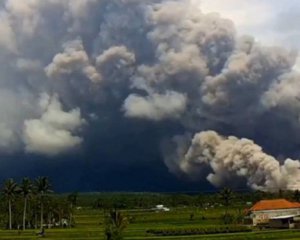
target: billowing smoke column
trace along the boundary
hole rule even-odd
[[[58,155],[71,153],[85,147],[84,151],[89,152],[87,142],[104,142],[107,136],[96,130],[112,128],[117,139],[123,121],[142,122],[159,127],[169,123],[177,126],[169,131],[165,130],[157,141],[167,142],[172,136],[181,135],[185,137],[176,137],[177,147],[164,158],[171,171],[187,173],[214,171],[207,179],[217,185],[224,177],[228,178],[234,175],[246,177],[249,187],[260,189],[291,188],[298,184],[298,162],[287,160],[282,166],[273,158],[263,153],[259,147],[248,140],[226,139],[211,132],[197,134],[190,149],[185,140],[186,136],[210,129],[226,134],[248,137],[262,143],[271,153],[284,155],[289,154],[298,155],[297,148],[300,142],[300,114],[300,88],[299,73],[292,71],[297,55],[281,47],[264,47],[257,43],[253,37],[237,35],[232,22],[215,14],[203,14],[197,5],[187,0],[2,0],[0,6],[0,149],[2,154],[32,154],[53,159]],[[132,145],[147,145],[144,140],[149,137],[139,129],[140,140]],[[132,132],[136,132],[132,123]],[[158,148],[150,151],[158,152]]]
[[[186,152],[182,152],[179,161],[179,169],[188,174],[198,174],[201,168],[209,167],[211,173],[207,176],[207,180],[216,186],[222,186],[229,180],[234,177],[241,177],[245,178],[249,187],[260,190],[269,191],[276,191],[279,189],[300,189],[300,162],[296,160],[286,159],[282,165],[273,157],[263,152],[262,148],[249,139],[241,139],[231,136],[227,138],[223,137],[212,131],[204,131],[194,136],[189,147]]]

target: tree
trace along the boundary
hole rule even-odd
[[[42,230],[43,226],[44,208],[44,196],[52,192],[51,188],[52,188],[50,183],[47,177],[38,177],[35,181],[35,189],[39,197],[40,201],[40,227]]]
[[[293,199],[298,202],[300,201],[300,192],[297,188],[297,190],[295,190],[293,195]]]
[[[278,194],[278,198],[283,198],[284,196],[284,191],[281,189],[279,189]]]
[[[70,207],[69,212],[69,223],[70,225],[74,225],[73,211],[75,206],[77,205],[77,201],[78,193],[76,192],[69,194],[67,198],[68,203],[70,204],[69,207]]]
[[[31,180],[27,178],[24,178],[21,183],[20,187],[20,191],[23,197],[24,201],[23,218],[23,230],[27,229],[26,228],[26,219],[27,205],[28,199],[30,196],[31,195],[33,186]]]
[[[9,228],[11,231],[12,227],[12,202],[15,197],[15,196],[18,192],[18,186],[16,182],[12,179],[9,179],[5,181],[2,191],[8,202],[9,221]]]
[[[127,217],[123,216],[123,215],[120,211],[112,210],[114,211],[110,211],[106,218],[106,223],[105,234],[106,240],[122,240],[123,238],[123,233],[128,224],[128,222]]]
[[[54,217],[58,219],[59,225],[60,227],[64,227],[71,226],[72,222],[70,222],[70,217],[72,214],[73,209],[71,208],[70,203],[66,200],[68,199],[56,199],[54,209]],[[69,218],[69,223],[67,223],[64,221],[63,220]]]
[[[38,228],[38,214],[39,206],[39,202],[35,188],[35,186],[34,185],[33,190],[32,198],[29,205],[30,210],[29,211],[31,221],[30,222],[31,225],[35,227],[33,228],[36,229]]]
[[[228,212],[228,208],[230,205],[231,201],[233,198],[233,191],[229,188],[224,188],[219,192],[219,196],[225,208],[225,214],[226,216]]]
[[[67,197],[68,202],[70,203],[72,207],[77,205],[77,203],[78,193],[76,192],[69,194]]]
[[[43,200],[44,207],[43,208],[45,213],[47,213],[43,215],[45,216],[46,215],[47,222],[48,224],[48,228],[50,228],[52,227],[53,219],[57,210],[57,202],[62,201],[59,199],[55,199],[54,197],[50,196],[45,196]]]

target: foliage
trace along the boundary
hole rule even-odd
[[[233,195],[233,191],[229,188],[224,188],[219,192],[219,196],[224,206],[226,207],[230,206],[231,202],[232,201],[234,197]]]
[[[244,226],[219,226],[215,227],[211,226],[209,227],[188,228],[183,228],[155,229],[151,229],[146,231],[147,233],[162,236],[171,236],[190,235],[213,234],[228,233],[245,232],[249,232],[252,230],[248,227]]]
[[[5,181],[2,191],[8,203],[8,210],[9,214],[8,219],[8,225],[9,229],[12,229],[12,202],[15,198],[16,194],[19,192],[19,188],[16,182],[12,179],[9,179]]]
[[[52,193],[52,187],[50,183],[48,178],[46,177],[38,177],[35,181],[34,183],[35,187],[35,189],[36,193],[40,195],[41,196],[51,193]]]
[[[212,228],[220,230],[228,228],[231,232],[231,227],[238,223],[238,217],[242,217],[244,210],[250,206],[245,203],[253,200],[257,192],[247,192],[245,193],[236,193],[231,205],[228,208],[228,213],[234,215],[234,224],[224,225],[221,217],[224,213],[224,207],[217,193],[201,194],[203,195],[193,194],[184,199],[189,199],[188,205],[180,206],[170,206],[170,199],[176,200],[176,194],[134,193],[112,193],[78,194],[77,203],[77,207],[73,209],[72,215],[76,221],[76,226],[73,228],[59,229],[63,226],[54,226],[50,229],[46,229],[46,238],[65,240],[81,240],[104,239],[103,235],[107,226],[106,222],[110,212],[92,208],[92,204],[96,199],[101,198],[105,204],[110,199],[116,201],[120,199],[128,200],[126,208],[133,207],[129,209],[118,210],[126,217],[130,223],[126,228],[123,234],[124,239],[155,239],[160,240],[169,239],[202,240],[200,239],[221,240],[237,240],[245,239],[250,240],[263,239],[267,240],[296,239],[300,239],[300,232],[297,230],[288,230],[276,231],[270,230],[258,231],[254,228],[253,232],[221,233],[208,235],[204,234],[197,235],[175,236],[167,236],[147,234],[145,230],[176,230],[185,229],[186,233],[190,229],[207,229],[207,231]],[[53,217],[58,224],[59,215],[63,218],[68,218],[70,209],[70,202],[68,199],[68,194],[53,194],[45,196],[44,221],[47,225]],[[28,202],[28,212],[26,220],[29,229],[20,232],[20,236],[17,235],[19,231],[0,231],[0,239],[36,239],[35,233],[39,230],[32,230],[35,223],[35,215],[40,216],[39,198],[33,193]],[[17,228],[18,224],[22,224],[22,217],[24,201],[23,197],[21,193],[16,193],[12,206],[13,228]],[[7,209],[7,202],[2,194],[0,201],[0,220],[1,228],[7,227],[8,212]],[[172,209],[168,212],[155,212],[150,210],[156,202],[166,205]],[[277,197],[277,193],[267,195],[260,193],[264,198],[271,197]],[[294,192],[286,192],[285,190],[284,194],[290,194],[291,199]],[[190,213],[194,213],[193,221],[190,221]],[[200,197],[201,205],[195,205]],[[140,202],[141,199],[147,199],[147,203]],[[144,205],[150,208],[143,208],[139,206]],[[39,216],[36,221],[39,225]]]
[[[76,206],[77,204],[78,193],[76,192],[74,192],[72,193],[67,196],[67,200],[72,206]]]
[[[107,240],[122,240],[123,238],[123,233],[128,224],[128,222],[127,217],[123,216],[123,215],[120,211],[112,210],[106,217],[105,236]]]
[[[298,189],[294,191],[293,196],[293,200],[294,200],[298,202],[300,201],[300,192]]]
[[[48,193],[52,193],[50,181],[47,177],[40,177],[33,181],[25,177],[19,184],[12,179],[9,179],[4,182],[2,189],[2,194],[0,200],[0,228],[18,229],[23,228],[22,230],[40,227],[45,224],[49,227],[63,227],[63,219],[67,219],[69,225],[74,225],[75,221],[73,218],[74,207],[76,203],[77,195],[72,195],[72,197],[65,197],[50,195]]]
[[[48,178],[46,177],[38,177],[35,181],[35,190],[39,198],[40,202],[40,228],[43,229],[44,225],[44,203],[45,199],[44,198],[47,194],[52,192],[51,187],[51,185]]]
[[[26,228],[26,221],[27,209],[28,199],[31,195],[33,190],[33,186],[31,180],[27,178],[24,178],[21,183],[20,186],[20,192],[24,200],[23,220],[22,224],[23,226],[23,230],[27,229]]]
[[[233,224],[235,220],[235,216],[233,214],[229,213],[226,213],[222,215],[221,218],[224,224]]]

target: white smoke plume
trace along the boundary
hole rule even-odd
[[[245,138],[239,139],[232,136],[228,137],[224,137],[213,131],[204,131],[196,134],[191,141],[191,144],[185,152],[181,151],[177,162],[180,170],[189,175],[203,174],[202,169],[209,166],[209,173],[207,176],[207,180],[217,187],[221,186],[227,182],[232,178],[237,177],[245,178],[248,186],[256,190],[273,191],[277,191],[280,189],[287,189],[292,190],[300,188],[300,162],[297,160],[286,159],[282,165],[273,157],[263,152],[262,148],[256,144],[251,140]]]
[[[30,153],[44,154],[46,155],[53,156],[71,150],[79,145],[83,141],[80,137],[73,135],[73,132],[79,129],[83,125],[84,121],[81,117],[79,109],[74,109],[68,112],[63,111],[62,106],[57,97],[57,96],[50,97],[46,94],[42,94],[40,101],[40,106],[42,113],[41,117],[38,119],[32,119],[24,121],[24,130],[23,134],[26,151]]]
[[[110,63],[115,60],[115,61],[119,61],[119,64],[128,65],[134,64],[135,60],[135,57],[133,53],[129,52],[127,48],[124,46],[114,46],[116,47],[112,47],[105,51],[99,56],[98,56],[96,60],[97,66],[101,67],[107,63]]]
[[[101,81],[101,76],[97,71],[94,66],[89,63],[89,57],[85,51],[81,41],[79,40],[75,40],[70,42],[65,43],[63,47],[65,51],[56,55],[53,59],[52,63],[48,65],[45,69],[46,73],[49,78],[57,78],[67,76],[73,73],[79,72],[85,74],[87,78],[88,78],[93,82],[97,82]]]
[[[158,94],[154,94],[146,97],[142,97],[137,95],[130,95],[125,101],[124,105],[125,115],[128,117],[144,118],[157,121],[169,118],[179,118],[184,111],[186,107],[187,101],[186,97],[182,94],[174,92],[168,92],[164,95]]]

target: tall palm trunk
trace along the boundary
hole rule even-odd
[[[48,229],[51,228],[52,222],[51,221],[52,217],[52,213],[50,212],[48,212],[48,217],[47,215],[48,223]]]
[[[70,206],[69,215],[69,226],[70,228],[73,223],[73,211],[72,213],[73,209],[73,205],[71,202]]]
[[[12,227],[12,212],[11,205],[11,201],[9,198],[8,202],[9,214],[9,228],[11,231]]]
[[[38,225],[37,227],[38,223],[38,220],[37,211],[35,208],[34,218],[35,222],[35,224],[34,228],[37,229]]]
[[[45,197],[48,195],[46,194],[51,192],[50,188],[51,186],[48,180],[48,178],[44,177],[40,177],[36,179],[35,183],[36,187],[36,191],[38,195],[40,198],[40,202],[41,214],[40,219],[41,229],[43,229],[44,207],[44,197]]]
[[[26,219],[27,205],[27,197],[24,197],[24,204],[23,219],[23,230],[27,229],[26,228]]]
[[[59,210],[59,226],[62,227],[62,212],[63,211]]]
[[[42,230],[43,227],[43,203],[41,198],[41,211],[40,222],[40,226]]]

